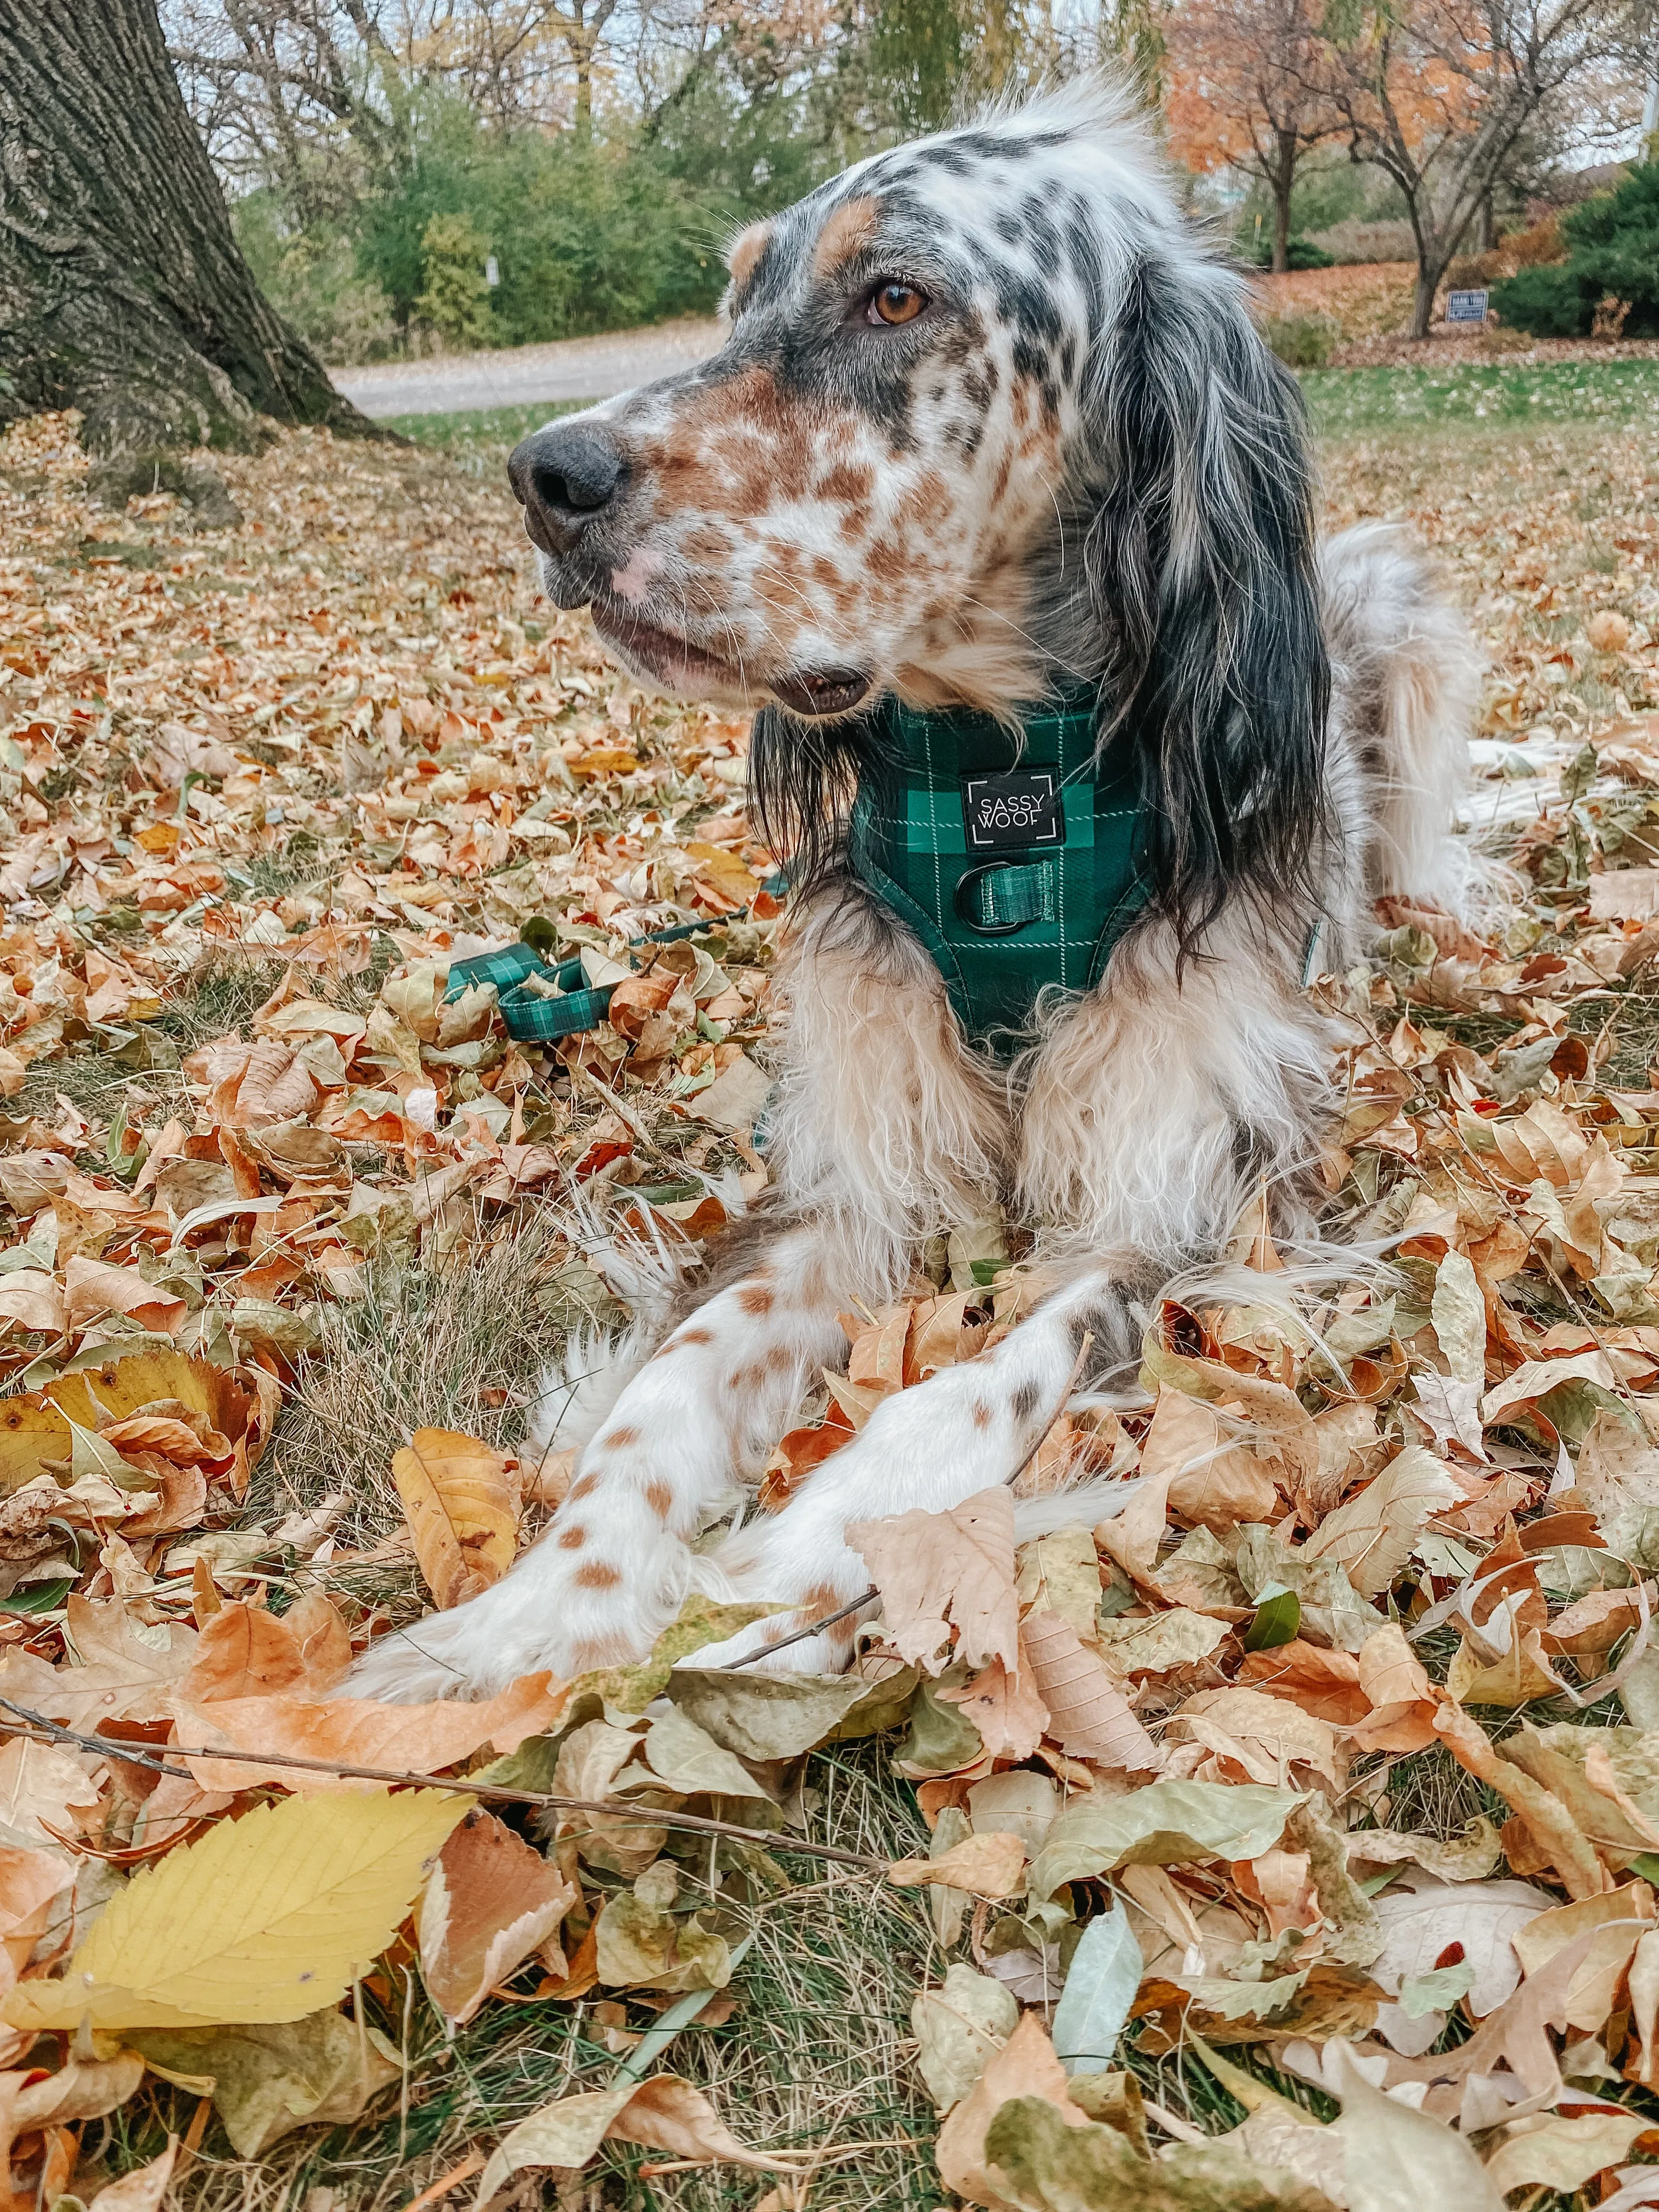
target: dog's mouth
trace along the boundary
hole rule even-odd
[[[869,676],[856,671],[794,671],[769,680],[767,687],[781,702],[802,718],[830,717],[848,713],[860,702],[872,686]]]
[[[872,678],[860,672],[841,669],[788,671],[769,677],[695,644],[683,635],[643,620],[611,599],[596,596],[590,605],[594,627],[605,642],[671,691],[695,694],[714,692],[752,697],[756,692],[768,692],[794,714],[809,720],[844,714],[860,703],[870,689]]]

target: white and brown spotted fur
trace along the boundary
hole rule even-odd
[[[537,1667],[566,1674],[644,1652],[693,1584],[794,1607],[699,1659],[717,1665],[843,1607],[868,1581],[842,1535],[849,1521],[951,1504],[1013,1474],[1056,1415],[1087,1334],[1097,1371],[1132,1358],[1139,1332],[1130,1310],[1179,1271],[1211,1261],[1263,1177],[1288,1231],[1308,1233],[1307,1172],[1328,1103],[1328,1034],[1301,985],[1310,925],[1322,925],[1320,965],[1339,969],[1363,947],[1372,900],[1389,890],[1455,903],[1460,871],[1450,833],[1475,671],[1467,639],[1395,534],[1372,526],[1314,546],[1307,441],[1297,395],[1249,326],[1240,278],[1183,227],[1146,139],[1114,95],[1092,84],[871,160],[736,242],[729,343],[715,360],[553,425],[524,443],[511,466],[550,597],[584,605],[628,664],[684,693],[764,706],[755,747],[762,812],[790,817],[810,860],[782,975],[787,1009],[769,1158],[774,1186],[721,1271],[653,1347],[633,1339],[585,1403],[590,1429],[572,1489],[547,1533],[491,1592],[377,1645],[357,1680],[383,1697],[481,1692]],[[1104,733],[1132,726],[1160,833],[1158,892],[1092,993],[1047,1002],[1012,1064],[969,1048],[924,950],[849,878],[841,840],[859,705],[890,689],[924,708],[967,702],[1017,720],[1018,703],[1079,678],[1099,682]],[[889,1400],[789,1504],[694,1558],[688,1547],[763,1461],[820,1370],[846,1356],[840,1313],[878,1307],[907,1284],[923,1243],[1001,1206],[1031,1231],[1054,1288],[993,1352]],[[817,1671],[845,1663],[852,1624],[795,1643],[772,1664]]]

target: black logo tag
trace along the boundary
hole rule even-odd
[[[1054,777],[1050,774],[1010,772],[966,781],[963,788],[966,837],[970,850],[997,850],[1063,844],[1063,820]]]

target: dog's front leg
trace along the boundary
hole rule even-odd
[[[868,1569],[844,1537],[848,1524],[919,1509],[937,1512],[1015,1476],[1062,1409],[1088,1338],[1087,1366],[1094,1372],[1130,1352],[1135,1337],[1123,1285],[1129,1268],[1097,1262],[1044,1302],[991,1352],[941,1372],[881,1404],[857,1437],[823,1464],[781,1514],[739,1530],[714,1557],[740,1595],[787,1602],[797,1607],[696,1655],[698,1666],[727,1666],[845,1607],[871,1585]],[[850,1618],[758,1663],[805,1672],[832,1672],[846,1662],[856,1623]]]
[[[548,1528],[499,1584],[479,1597],[377,1643],[354,1672],[356,1693],[404,1700],[492,1692],[526,1672],[546,1668],[562,1675],[642,1656],[684,1601],[695,1566],[687,1544],[744,1467],[763,1460],[786,1425],[807,1378],[846,1352],[836,1306],[857,1284],[842,1243],[823,1228],[795,1227],[781,1235],[754,1266],[678,1325],[628,1387],[580,1459],[575,1480]]]

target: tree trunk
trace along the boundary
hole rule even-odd
[[[575,85],[574,129],[576,143],[584,148],[591,145],[592,129],[592,65],[598,33],[589,32],[585,24],[585,0],[573,0],[572,13],[576,26],[568,40],[574,66]]]
[[[1415,339],[1425,339],[1428,336],[1441,270],[1429,269],[1419,260],[1414,297],[1411,335]]]
[[[264,417],[367,434],[374,428],[333,390],[322,363],[264,301],[237,246],[222,192],[167,63],[155,0],[0,0],[0,421],[50,409],[81,409],[86,447],[105,455],[199,444],[254,447],[270,438]]]
[[[1291,198],[1294,181],[1294,155],[1286,159],[1281,141],[1281,158],[1273,179],[1273,229],[1271,264],[1273,272],[1283,273],[1288,270],[1288,248],[1290,234]]]

